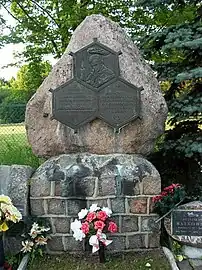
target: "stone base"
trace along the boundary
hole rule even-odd
[[[106,206],[112,209],[113,213],[113,218],[119,228],[118,233],[107,236],[114,241],[108,248],[109,251],[115,251],[136,250],[150,248],[156,248],[160,246],[159,241],[160,234],[158,229],[154,233],[149,225],[159,217],[152,213],[152,197],[161,191],[161,182],[159,174],[152,164],[145,159],[135,155],[120,154],[104,155],[82,154],[73,154],[71,155],[64,155],[50,159],[38,168],[31,180],[31,211],[32,215],[44,218],[50,223],[52,230],[52,238],[49,242],[47,247],[49,252],[54,253],[65,251],[74,252],[83,251],[83,247],[82,242],[76,242],[72,236],[70,228],[70,224],[82,208],[88,207],[92,204],[97,203],[99,207]]]

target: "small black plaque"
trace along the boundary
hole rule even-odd
[[[202,211],[181,210],[180,210],[174,210],[172,213],[172,234],[174,235],[178,235],[197,236],[202,236]]]

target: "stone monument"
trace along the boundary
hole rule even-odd
[[[54,67],[52,71],[28,103],[26,113],[26,126],[29,141],[35,154],[49,159],[36,170],[31,180],[30,200],[31,214],[48,220],[52,229],[52,238],[47,248],[49,252],[73,251],[77,252],[82,250],[82,243],[74,241],[70,227],[70,223],[77,215],[81,208],[89,207],[93,203],[112,208],[113,216],[120,230],[111,237],[114,243],[108,247],[112,251],[135,250],[159,247],[159,230],[153,231],[148,225],[158,217],[152,213],[152,205],[151,198],[161,192],[161,182],[159,174],[152,164],[142,157],[152,152],[156,137],[164,131],[164,125],[167,114],[167,107],[153,72],[141,57],[139,52],[134,44],[117,24],[100,15],[93,15],[86,18],[75,31],[67,49],[63,56]]]

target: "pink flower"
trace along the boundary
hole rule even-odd
[[[103,211],[99,211],[97,214],[97,218],[100,220],[105,221],[106,220],[108,216],[107,216],[106,212]]]
[[[81,230],[84,232],[82,233],[88,234],[89,232],[89,226],[88,222],[83,222],[85,223],[82,223]]]
[[[164,188],[163,190],[167,192],[173,193],[174,189],[182,186],[179,184],[172,184],[169,186]]]
[[[118,228],[116,224],[113,222],[109,222],[108,230],[113,233],[117,232]]]
[[[97,229],[95,230],[100,229],[102,231],[105,226],[105,223],[103,221],[99,220],[100,221],[96,221],[94,224],[94,229]]]
[[[88,213],[88,214],[86,218],[86,221],[91,222],[95,219],[96,219],[96,213],[95,212],[92,212]]]
[[[163,191],[162,193],[161,191],[161,196],[163,196],[163,197],[168,195],[169,194],[165,191]]]
[[[152,202],[156,203],[157,202],[161,200],[162,199],[162,195],[158,195],[152,198]]]

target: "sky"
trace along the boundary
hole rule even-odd
[[[12,77],[16,77],[19,67],[14,67],[14,66],[6,68],[2,68],[5,66],[9,64],[15,63],[17,60],[14,55],[17,52],[22,52],[24,47],[24,44],[20,43],[22,44],[10,44],[5,46],[4,48],[0,49],[0,78],[4,78],[7,80],[11,79]],[[3,16],[7,21],[8,25],[15,25],[15,21],[6,11],[2,10],[0,10],[0,14],[3,14]],[[51,56],[46,57],[45,60],[48,60],[53,64],[57,61],[50,55]]]

